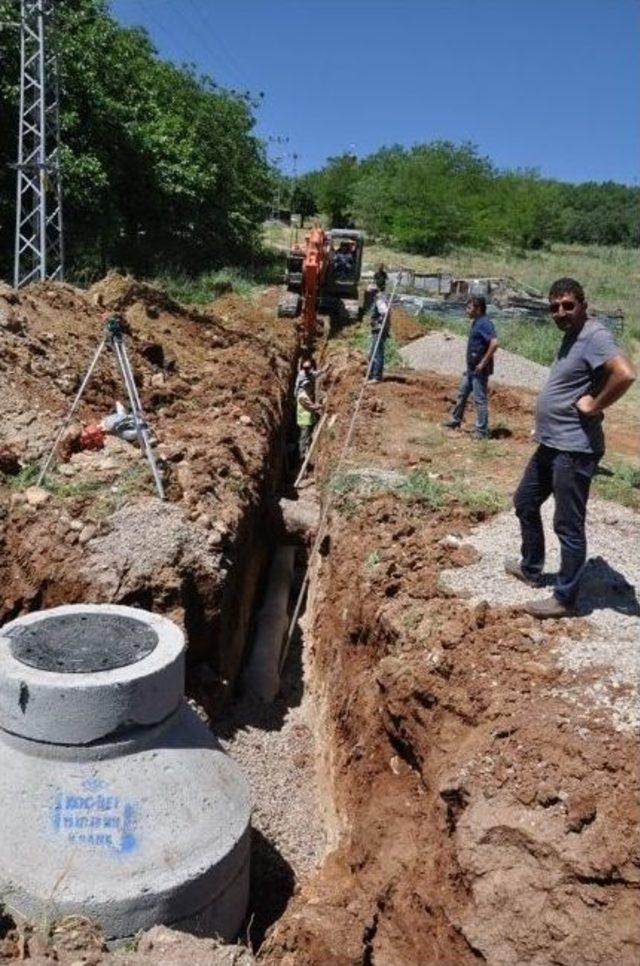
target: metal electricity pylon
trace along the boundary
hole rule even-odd
[[[59,92],[53,25],[54,0],[21,0],[21,21],[20,25],[21,67],[17,172],[17,186],[14,284],[16,288],[38,280],[63,280],[64,261],[60,159]]]

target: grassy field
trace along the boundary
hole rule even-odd
[[[589,301],[600,309],[611,311],[622,308],[625,318],[625,334],[629,342],[638,343],[640,339],[640,306],[636,295],[640,278],[640,250],[611,247],[564,245],[555,245],[548,251],[531,251],[520,255],[504,252],[484,252],[468,249],[458,249],[444,256],[426,257],[397,252],[374,244],[365,248],[366,263],[372,267],[381,261],[390,266],[403,266],[420,271],[447,271],[457,276],[478,275],[509,276],[544,293],[557,277],[572,276],[583,284]],[[637,343],[633,349],[638,352]]]
[[[554,245],[549,250],[515,253],[507,250],[485,251],[461,248],[441,256],[429,257],[415,255],[374,244],[365,244],[364,267],[370,269],[382,262],[389,267],[404,267],[423,272],[450,272],[455,276],[509,276],[524,284],[537,289],[544,294],[553,280],[563,276],[575,277],[583,284],[589,301],[598,308],[612,312],[621,308],[625,316],[625,329],[628,342],[640,343],[640,305],[636,294],[640,281],[640,250],[598,246]],[[281,223],[270,221],[265,224],[264,233],[265,247],[284,252],[289,246],[293,231]],[[635,353],[640,352],[640,345],[634,345]],[[307,229],[297,231],[301,238]]]

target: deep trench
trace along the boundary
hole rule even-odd
[[[278,477],[267,486],[263,506],[258,507],[253,519],[254,531],[263,543],[260,571],[255,580],[249,614],[245,626],[245,639],[233,694],[210,719],[210,726],[229,754],[243,767],[248,735],[253,735],[258,749],[265,751],[264,769],[283,771],[282,750],[276,738],[287,726],[291,716],[295,717],[294,729],[300,728],[301,706],[305,695],[304,638],[305,607],[300,612],[281,673],[279,690],[273,702],[266,703],[248,691],[245,677],[257,629],[257,618],[265,600],[270,565],[278,548],[291,543],[284,530],[276,505],[278,498],[297,499],[293,483],[302,465],[297,450],[297,431],[292,413],[285,410],[285,417],[276,434],[276,449],[282,448]],[[277,834],[267,834],[254,815],[252,831],[250,896],[248,912],[240,938],[247,939],[254,952],[258,951],[269,928],[279,920],[303,875],[309,872],[315,863],[306,856],[287,857],[279,846]],[[292,807],[291,788],[286,800],[277,801],[271,794],[279,790],[275,782],[272,789],[262,783],[259,790],[252,785],[255,809],[260,812],[265,805],[274,806],[285,820],[278,830],[287,840],[289,831],[295,839],[291,851],[296,852],[296,834],[299,830],[299,813]],[[295,566],[289,597],[289,613],[291,613],[304,579],[308,562],[308,547],[298,539],[295,545]],[[302,766],[287,762],[293,773],[301,772],[307,785],[314,786],[314,754],[306,755]],[[320,831],[316,802],[308,801],[307,806],[317,814],[305,814],[305,826]],[[316,859],[324,850],[324,837],[321,832]],[[253,776],[247,773],[251,785]],[[290,830],[285,828],[289,818]]]
[[[256,628],[256,615],[264,600],[267,576],[272,555],[285,538],[277,507],[279,497],[295,498],[293,483],[300,467],[293,407],[285,404],[281,423],[272,427],[257,501],[248,506],[233,536],[230,553],[233,563],[219,591],[219,617],[213,627],[206,614],[207,588],[199,587],[193,575],[184,573],[178,599],[173,591],[172,602],[182,605],[187,643],[186,696],[242,768],[242,753],[234,754],[238,735],[263,732],[267,739],[265,749],[270,747],[269,738],[281,731],[289,714],[298,711],[304,695],[303,640],[300,630],[294,635],[281,678],[281,689],[270,706],[245,693],[243,678]],[[268,928],[281,917],[302,872],[309,871],[312,862],[305,856],[304,868],[283,854],[275,836],[267,834],[256,823],[252,829],[250,902],[246,920],[238,938],[249,942],[254,950],[258,949]],[[38,590],[29,598],[16,602],[16,612],[8,614],[8,619],[62,602],[84,602],[90,599],[90,589],[66,599],[64,582],[52,571],[40,576]],[[158,608],[158,587],[142,584],[116,602],[153,611]],[[308,551],[298,541],[291,597],[295,598],[305,571]],[[221,689],[218,675],[214,673],[210,682],[202,674],[203,667],[214,667],[219,659],[231,670],[229,686]],[[262,784],[259,790],[252,787],[256,808],[278,792]],[[15,924],[10,917],[0,918],[0,940]],[[313,755],[308,755],[299,769],[307,778],[313,770]],[[291,802],[282,800],[276,804],[286,822]],[[300,814],[291,814],[292,825],[300,824]],[[51,587],[56,595],[52,604],[50,597]],[[277,745],[272,753],[281,759]]]

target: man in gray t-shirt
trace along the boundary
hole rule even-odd
[[[524,609],[535,617],[562,617],[571,615],[586,557],[585,517],[591,479],[604,452],[603,411],[625,393],[636,377],[635,367],[620,351],[610,331],[598,321],[587,318],[587,305],[581,285],[573,279],[563,278],[553,283],[549,292],[550,310],[556,325],[565,333],[556,358],[537,401],[535,437],[539,445],[527,466],[514,498],[514,506],[520,522],[522,535],[521,560],[506,559],[506,572],[533,586],[538,585],[544,564],[545,544],[540,507],[551,494],[555,499],[554,529],[561,545],[561,562],[552,598],[526,603]]]

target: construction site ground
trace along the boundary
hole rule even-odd
[[[197,962],[335,966],[462,966],[467,963],[632,966],[640,956],[639,782],[637,685],[640,644],[637,510],[596,499],[592,504],[591,556],[578,618],[538,623],[517,608],[528,591],[501,573],[503,553],[519,549],[509,499],[531,447],[533,392],[496,383],[490,396],[494,438],[477,444],[468,433],[441,429],[455,396],[456,374],[398,369],[366,390],[348,460],[338,461],[366,365],[340,332],[323,349],[328,418],[308,490],[331,502],[325,538],[309,560],[311,583],[299,641],[291,650],[282,696],[271,709],[234,696],[265,564],[281,537],[273,504],[282,486],[295,358],[295,333],[291,322],[276,320],[274,290],[251,303],[230,295],[199,311],[186,310],[145,286],[112,276],[86,294],[67,287],[36,287],[20,295],[0,292],[2,449],[2,621],[37,607],[88,600],[136,604],[161,611],[186,626],[189,642],[189,695],[248,772],[257,802],[249,950],[166,933],[140,939],[137,951],[107,952],[96,928],[75,921],[45,936],[0,921],[0,958],[93,963]],[[67,453],[49,489],[33,488],[32,466],[70,399],[99,335],[105,308],[122,308],[132,328],[131,351],[143,398],[170,471],[168,504],[154,498],[146,468],[133,447],[115,440],[101,453]],[[632,453],[638,426],[614,410],[607,419],[614,455]],[[118,391],[106,371],[88,395],[82,418],[110,411]],[[402,317],[396,330],[405,341],[423,333],[413,321]]]

